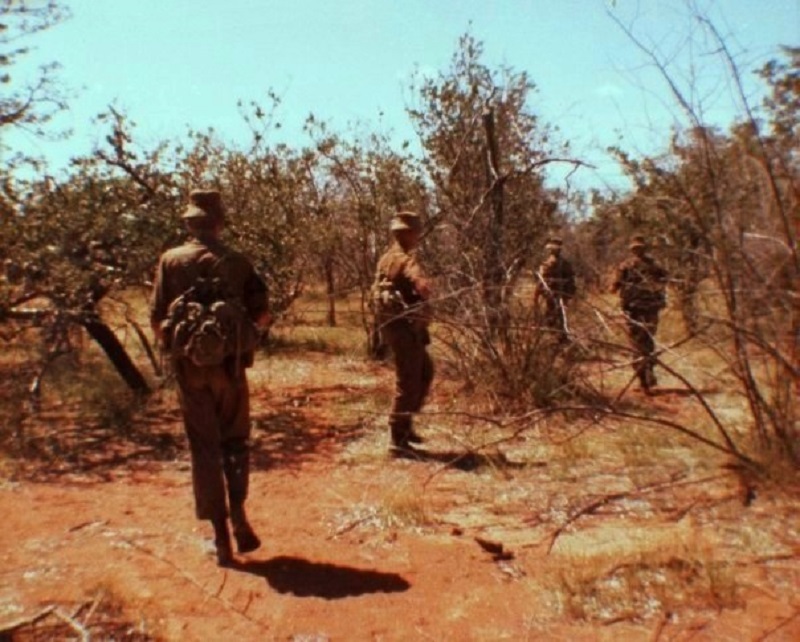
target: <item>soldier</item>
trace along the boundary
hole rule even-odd
[[[390,226],[395,242],[378,262],[374,292],[377,315],[383,341],[390,347],[394,356],[396,381],[394,399],[389,422],[393,453],[401,454],[410,448],[409,444],[422,443],[423,439],[412,429],[412,414],[419,412],[429,391],[434,373],[432,361],[426,349],[430,341],[428,329],[430,317],[428,305],[431,295],[431,286],[421,267],[412,253],[419,243],[421,231],[420,217],[414,212],[400,212],[393,219]]]
[[[179,400],[191,453],[192,479],[197,519],[212,521],[214,532],[217,560],[220,567],[229,565],[234,561],[228,525],[229,515],[238,551],[244,553],[258,549],[260,541],[248,521],[245,510],[249,481],[249,438],[250,434],[249,393],[245,368],[253,364],[252,344],[246,352],[227,355],[219,365],[199,365],[174,350],[172,362],[178,385]],[[226,247],[219,238],[225,223],[223,203],[219,192],[196,190],[190,193],[190,203],[182,218],[191,238],[181,246],[166,251],[159,260],[151,301],[151,325],[161,345],[168,349],[173,338],[169,318],[176,306],[170,305],[211,274],[238,300],[251,328],[265,326],[269,323],[267,287],[246,257]]]
[[[619,292],[621,306],[626,318],[628,334],[639,356],[634,360],[634,369],[644,391],[649,394],[651,390],[657,383],[654,373],[655,357],[655,336],[658,324],[660,311],[666,306],[666,285],[668,278],[667,272],[648,253],[648,246],[643,236],[634,236],[629,246],[632,256],[618,266],[611,291]]]
[[[569,340],[566,316],[566,306],[576,292],[575,275],[570,262],[561,256],[563,241],[559,238],[551,237],[545,245],[548,255],[538,268],[536,275],[536,284],[534,292],[534,304],[536,308],[543,297],[546,305],[544,320],[545,327],[558,337],[560,344]]]

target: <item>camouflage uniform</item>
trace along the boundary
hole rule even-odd
[[[647,246],[642,237],[635,237],[629,247],[635,254],[621,263],[617,268],[612,290],[619,293],[621,306],[626,318],[627,328],[630,339],[639,355],[634,361],[633,366],[643,388],[647,391],[656,384],[654,372],[655,358],[655,336],[658,324],[660,311],[666,306],[666,285],[668,278],[667,271],[646,253]]]
[[[236,508],[243,517],[243,506],[248,493],[249,477],[249,439],[250,435],[249,392],[245,369],[253,364],[253,356],[252,352],[228,357],[220,366],[198,366],[185,358],[173,357],[173,365],[178,385],[179,400],[191,453],[193,491],[197,518],[211,520],[215,525],[224,523],[228,515],[226,496],[233,512]],[[228,248],[215,238],[193,239],[178,247],[166,251],[160,258],[155,278],[151,304],[151,323],[158,335],[167,316],[170,303],[195,284],[199,277],[208,276],[210,271],[225,284],[227,292],[239,299],[254,323],[266,312],[268,302],[266,286],[246,257]]]
[[[377,266],[376,287],[382,283],[401,297],[401,309],[393,312],[378,312],[378,318],[382,339],[391,348],[394,358],[396,379],[394,399],[389,422],[393,446],[404,448],[411,442],[418,442],[422,440],[412,429],[412,414],[420,411],[431,386],[434,374],[433,364],[426,347],[430,342],[426,298],[429,294],[429,282],[415,257],[396,241],[380,259]],[[393,230],[402,229],[402,219],[396,219],[393,223]],[[414,221],[414,215],[405,213],[406,219]]]
[[[534,295],[534,302],[538,303],[539,298],[544,297],[546,306],[544,318],[544,327],[556,334],[561,342],[569,339],[565,311],[565,307],[574,295],[576,291],[575,274],[570,262],[560,255],[562,243],[559,239],[550,239],[545,247],[551,253],[541,264],[537,271],[537,280]]]

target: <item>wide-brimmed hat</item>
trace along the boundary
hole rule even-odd
[[[392,219],[390,226],[390,231],[411,230],[418,231],[422,229],[422,223],[419,215],[414,212],[404,211],[396,214]]]
[[[549,237],[545,245],[545,249],[550,250],[558,250],[562,249],[563,245],[563,240],[558,237]]]
[[[640,235],[636,235],[631,238],[629,245],[629,249],[647,248],[648,244],[644,236]]]
[[[202,220],[223,222],[225,212],[220,191],[214,190],[202,190],[198,189],[191,192],[189,196],[189,204],[186,209],[181,218],[185,220]]]

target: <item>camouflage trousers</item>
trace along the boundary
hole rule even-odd
[[[199,367],[180,359],[175,365],[180,405],[191,454],[192,481],[197,519],[220,520],[228,516],[228,500],[231,505],[243,505],[248,493],[249,477],[249,438],[250,434],[249,393],[245,370],[230,364],[206,367]]]
[[[404,320],[387,324],[382,330],[383,341],[392,349],[395,367],[395,393],[389,423],[393,443],[397,445],[406,445],[412,430],[412,415],[420,411],[431,387],[434,375],[433,363],[427,351],[428,338],[426,332],[415,328]]]
[[[648,308],[625,308],[628,335],[638,355],[633,362],[633,367],[643,387],[648,388],[655,384],[654,368],[655,364],[655,337],[659,320],[659,310]]]
[[[566,304],[563,299],[549,296],[545,300],[546,306],[543,320],[544,326],[553,338],[561,342],[569,340],[565,310]]]

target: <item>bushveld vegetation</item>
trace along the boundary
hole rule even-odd
[[[545,186],[543,171],[555,162],[579,169],[584,163],[536,113],[536,86],[524,71],[486,66],[483,44],[467,33],[460,39],[448,69],[413,80],[407,112],[418,135],[419,153],[379,132],[335,132],[311,115],[305,125],[309,144],[297,148],[269,142],[281,116],[281,98],[270,91],[264,102],[237,105],[252,134],[248,145],[234,147],[209,128],[149,146],[139,140],[133,116],[111,106],[93,124],[106,135],[92,154],[74,159],[66,176],[53,178],[42,161],[21,152],[3,154],[0,169],[0,337],[3,347],[0,445],[9,456],[70,458],[57,439],[26,432],[57,402],[79,408],[86,431],[99,427],[124,435],[163,382],[160,360],[146,327],[146,297],[156,258],[183,238],[177,215],[192,187],[220,188],[228,206],[227,241],[251,256],[269,284],[275,325],[260,357],[290,364],[299,352],[321,352],[345,367],[345,359],[381,358],[368,301],[375,263],[387,241],[388,220],[397,209],[418,210],[426,222],[421,258],[436,280],[434,343],[439,388],[428,426],[457,446],[451,459],[481,474],[462,490],[500,522],[507,511],[530,511],[551,549],[586,516],[654,511],[669,520],[658,548],[633,547],[626,553],[596,546],[582,564],[544,568],[560,613],[606,623],[695,604],[733,606],[738,602],[734,571],[717,556],[693,549],[681,518],[698,503],[681,498],[687,485],[709,480],[701,522],[731,508],[717,509],[719,469],[738,476],[745,506],[759,493],[791,489],[800,468],[800,303],[797,235],[800,218],[800,49],[790,47],[757,71],[765,89],[764,101],[753,105],[743,87],[743,70],[715,25],[697,13],[696,46],[718,60],[742,107],[741,117],[724,130],[705,123],[703,106],[665,53],[619,22],[646,61],[658,70],[687,126],[674,128],[669,147],[646,157],[621,148],[612,151],[631,180],[630,190],[582,193]],[[657,338],[663,387],[683,403],[631,402],[632,358],[616,300],[607,294],[607,277],[634,232],[648,235],[670,273],[670,302]],[[547,236],[563,235],[580,276],[580,293],[568,310],[572,343],[565,347],[547,336],[531,303],[531,275]],[[52,116],[67,105],[49,67],[38,82],[0,98],[0,128],[27,127],[47,137]],[[422,528],[443,512],[401,485],[379,505],[353,507],[342,524],[405,525]],[[16,38],[57,26],[65,11],[55,0],[21,16],[11,0],[0,0],[0,47],[9,52]],[[543,490],[539,496],[510,491],[492,497],[485,477],[518,473]],[[376,390],[375,397],[329,411],[364,415],[377,434],[388,393]],[[601,493],[559,495],[548,488],[601,477],[615,482]],[[371,442],[350,445],[344,460],[355,464],[378,457]],[[755,541],[739,543],[756,557],[774,550]],[[0,63],[12,75],[16,51]],[[771,524],[771,542],[780,540],[779,525]],[[583,556],[565,544],[561,555]],[[739,537],[757,537],[754,526]]]
[[[139,316],[124,311],[126,294],[147,288],[157,254],[183,237],[175,215],[192,186],[203,185],[222,189],[229,207],[228,241],[251,255],[270,284],[274,316],[290,321],[293,303],[308,288],[324,284],[328,325],[337,325],[337,299],[353,292],[360,297],[366,356],[380,351],[366,297],[391,213],[399,209],[419,210],[427,223],[422,257],[437,279],[437,327],[443,371],[472,391],[495,420],[519,426],[520,417],[567,413],[621,418],[620,395],[600,385],[597,374],[631,359],[613,302],[604,295],[605,278],[633,232],[649,235],[671,272],[671,305],[683,318],[682,330],[661,337],[660,365],[691,394],[705,414],[710,431],[682,423],[681,417],[647,416],[647,420],[692,436],[707,447],[726,453],[757,475],[768,473],[776,458],[797,467],[798,317],[798,118],[800,50],[789,48],[758,71],[767,91],[763,104],[750,104],[735,57],[713,23],[699,13],[697,43],[713,50],[742,104],[742,117],[724,131],[703,122],[703,106],[664,53],[617,20],[643,58],[657,69],[689,125],[673,130],[672,144],[657,155],[642,158],[623,149],[613,150],[633,185],[629,192],[576,193],[545,187],[542,170],[550,163],[583,164],[535,113],[536,86],[526,73],[507,67],[492,69],[483,62],[483,45],[467,33],[460,39],[449,69],[413,80],[407,112],[418,134],[422,153],[393,148],[388,136],[378,133],[337,133],[311,115],[306,124],[309,144],[301,149],[268,142],[280,116],[280,97],[270,91],[265,102],[237,105],[252,134],[249,146],[231,146],[209,129],[150,146],[140,144],[133,118],[115,107],[98,116],[94,125],[107,133],[93,154],[74,159],[66,178],[48,176],[42,161],[20,152],[3,156],[0,202],[3,273],[0,289],[0,330],[7,346],[24,346],[28,394],[16,395],[23,404],[35,403],[53,366],[86,346],[82,333],[99,345],[133,394],[147,396],[158,373],[157,357]],[[577,258],[583,293],[569,316],[575,344],[563,351],[541,333],[525,292],[545,237],[555,231],[566,237]],[[0,127],[28,127],[46,136],[50,118],[67,106],[49,67],[37,82],[0,101]],[[746,402],[747,418],[732,425],[707,401],[695,367],[669,361],[676,346],[688,345],[724,365],[725,384]],[[3,2],[4,46],[58,24],[66,10],[55,1],[21,14],[16,3]],[[119,339],[121,331],[135,334],[147,359],[135,359]],[[11,79],[18,49],[1,60]]]

